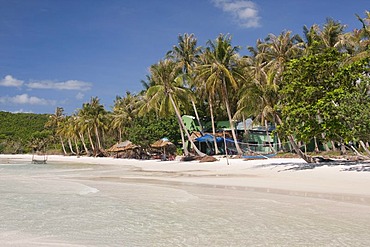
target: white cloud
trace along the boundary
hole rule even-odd
[[[69,81],[61,82],[47,81],[31,82],[27,84],[27,88],[28,87],[32,89],[49,89],[66,90],[70,90],[87,91],[91,89],[92,85],[92,83],[75,80],[67,80]]]
[[[15,78],[10,75],[6,75],[0,82],[0,86],[11,87],[20,87],[22,86],[24,82],[21,80],[19,80]]]
[[[22,95],[17,95],[13,97],[6,96],[2,97],[0,97],[0,103],[6,104],[5,103],[17,104],[21,104],[40,105],[55,105],[56,102],[53,100],[49,100],[33,96],[29,96],[28,94],[20,94]]]
[[[77,100],[82,100],[84,98],[84,94],[80,92],[78,93],[77,94],[75,97]]]
[[[33,111],[26,111],[22,109],[16,111],[12,111],[12,113],[33,113]]]
[[[260,25],[260,17],[258,14],[258,10],[257,6],[254,2],[250,1],[242,0],[212,0],[215,6],[221,9],[225,12],[232,14],[235,19],[239,24],[240,26],[248,28],[255,27],[259,27]]]

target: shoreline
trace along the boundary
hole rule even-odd
[[[67,178],[80,181],[97,180],[102,182],[107,181],[151,183],[162,185],[168,184],[175,186],[183,185],[190,186],[203,186],[233,190],[242,190],[303,197],[307,197],[359,204],[370,206],[370,172],[351,171],[350,168],[357,164],[345,164],[331,165],[321,164],[316,167],[308,169],[295,169],[306,164],[301,158],[273,158],[261,160],[246,160],[229,158],[227,163],[226,158],[220,158],[214,162],[201,163],[197,161],[171,161],[149,160],[120,159],[109,157],[83,157],[55,155],[49,155],[47,165],[51,163],[74,163],[98,165],[113,167],[115,173],[103,177],[81,178]],[[0,163],[10,163],[17,161],[31,163],[32,155],[0,155]],[[122,166],[134,168],[137,173],[129,176],[123,171]]]

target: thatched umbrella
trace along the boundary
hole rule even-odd
[[[152,144],[151,143],[151,147],[156,148],[163,148],[163,152],[165,155],[165,148],[168,146],[173,146],[175,145],[166,138],[163,138],[157,141]]]

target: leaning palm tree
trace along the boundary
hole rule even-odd
[[[106,118],[107,113],[97,97],[92,97],[89,103],[84,103],[82,108],[79,112],[79,115],[85,123],[88,134],[93,150],[97,155],[96,151],[102,150],[102,142],[101,140],[103,132],[107,127]],[[92,133],[93,131],[96,141],[94,145],[92,137]]]
[[[197,40],[193,34],[188,34],[187,33],[178,36],[178,44],[173,47],[167,54],[168,58],[175,61],[179,67],[180,67],[184,85],[194,92],[197,88],[195,77],[194,68],[198,61],[199,57],[201,53],[201,47],[197,45]],[[195,97],[191,97],[190,100],[197,120],[202,132],[202,126],[196,106],[195,101]]]
[[[62,123],[65,118],[64,113],[64,109],[60,107],[57,107],[54,114],[49,116],[49,120],[46,122],[45,127],[48,128],[52,128],[54,134],[56,134],[59,138],[63,151],[64,155],[68,154],[67,153],[64,144],[63,137],[60,133],[62,132],[60,131]]]
[[[207,43],[208,47],[206,48],[205,55],[207,58],[208,63],[200,66],[200,77],[206,78],[206,87],[208,92],[214,92],[219,89],[222,98],[226,109],[230,124],[231,130],[237,153],[240,155],[244,154],[238,143],[229,102],[229,91],[238,88],[238,84],[236,78],[243,78],[242,74],[238,73],[236,69],[236,61],[239,57],[237,53],[239,49],[236,45],[234,48],[231,44],[231,36],[221,34],[215,41],[208,41]]]
[[[188,96],[191,92],[180,84],[179,73],[178,67],[176,63],[172,61],[167,59],[168,60],[163,60],[156,64],[151,66],[150,70],[152,79],[156,84],[147,89],[146,95],[148,99],[149,109],[157,108],[160,115],[165,116],[171,113],[171,112],[175,112],[180,127],[185,133],[192,147],[196,153],[200,156],[204,156],[204,153],[200,152],[192,140],[188,131],[182,119],[181,114],[179,108],[181,105],[185,107],[188,100]]]

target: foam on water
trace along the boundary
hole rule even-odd
[[[99,192],[99,190],[95,188],[91,187],[86,187],[86,188],[80,191],[79,194],[81,195],[85,195],[93,193],[95,193]]]

